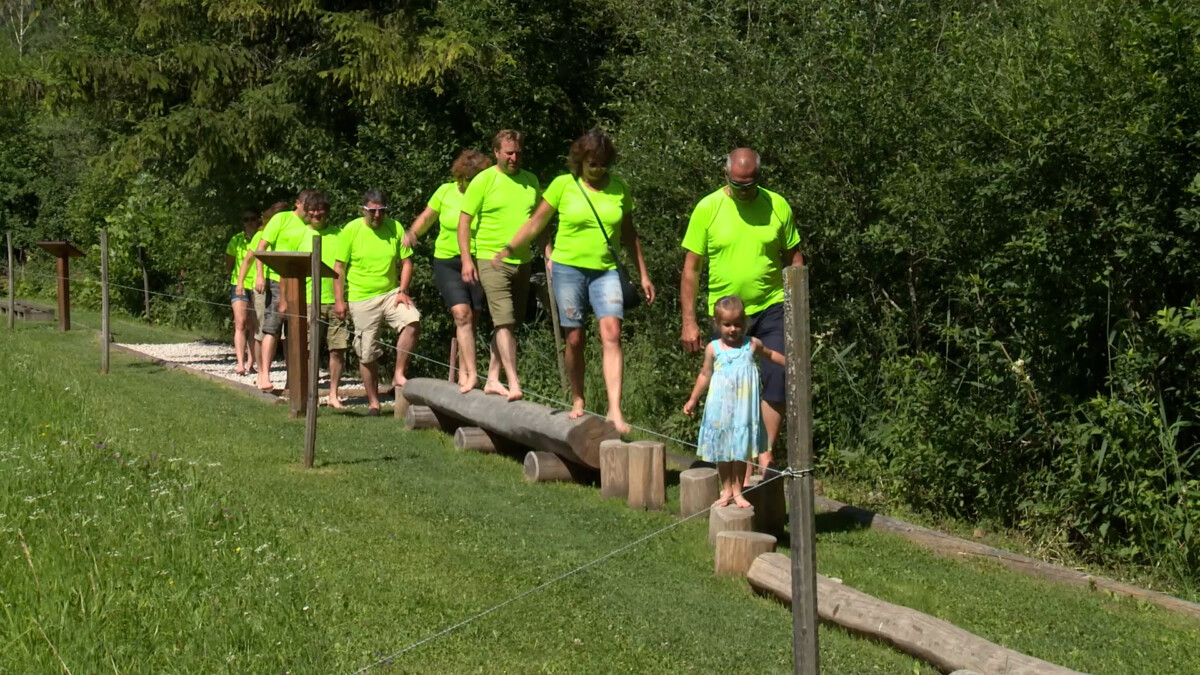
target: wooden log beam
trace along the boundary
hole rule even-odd
[[[708,539],[710,546],[715,546],[718,534],[725,531],[752,531],[753,508],[744,508],[736,506],[712,507],[709,513],[709,534]]]
[[[777,539],[772,535],[756,532],[734,531],[724,531],[717,534],[714,562],[714,574],[719,575],[728,575],[745,576],[754,561],[761,554],[774,552]]]
[[[592,470],[565,460],[553,453],[541,451],[529,451],[525,456],[523,464],[524,478],[527,482],[588,482],[591,478]]]
[[[709,467],[698,468],[685,470],[680,473],[680,499],[681,517],[687,518],[706,510],[718,499],[720,492],[720,478],[717,470]]]
[[[815,504],[819,511],[832,512],[872,529],[893,533],[934,552],[958,559],[983,559],[998,563],[1016,572],[1066,585],[1110,592],[1143,600],[1177,613],[1200,618],[1200,604],[1099,576],[1093,575],[989,546],[978,542],[966,540],[842,503],[819,495]]]
[[[491,434],[482,428],[462,426],[455,431],[453,444],[456,450],[472,450],[484,453],[491,453],[496,452],[497,446]]]
[[[628,445],[619,439],[603,440],[600,445],[600,470],[601,498],[612,498],[627,499],[629,482],[628,469]]]
[[[438,418],[432,409],[426,406],[416,405],[411,405],[406,409],[405,422],[405,428],[408,430],[416,430],[437,429],[442,428]]]
[[[508,401],[503,397],[485,394],[477,389],[462,395],[456,383],[429,378],[412,378],[404,386],[404,395],[410,403],[427,406],[441,413],[490,431],[521,445],[545,452],[551,452],[569,461],[593,468],[599,468],[599,446],[602,441],[619,438],[618,432],[604,420],[590,415],[570,420],[565,412],[527,401]]]
[[[818,613],[820,620],[887,643],[906,653],[925,660],[945,673],[966,668],[984,674],[1029,675],[1078,675],[1077,672],[995,644],[935,617],[904,607],[885,602],[818,574],[817,593]],[[776,553],[766,553],[755,559],[747,575],[748,582],[759,593],[772,595],[790,606],[792,597],[792,581],[789,557]]]

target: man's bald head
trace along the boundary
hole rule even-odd
[[[748,172],[757,175],[760,168],[761,162],[759,154],[751,148],[738,148],[727,154],[726,171],[734,174],[736,168],[737,173],[744,173]]]
[[[758,194],[757,184],[760,165],[760,159],[758,153],[749,148],[738,148],[728,154],[726,164],[727,192],[730,196],[739,201],[749,201],[757,198]]]

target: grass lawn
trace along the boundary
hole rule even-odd
[[[0,628],[0,672],[352,672],[676,521],[669,515],[633,512],[584,485],[525,485],[519,464],[505,457],[455,452],[444,435],[406,432],[390,417],[368,419],[322,411],[316,470],[301,469],[303,422],[286,420],[286,412],[226,388],[113,353],[112,375],[100,376],[94,335],[84,330],[59,335],[52,325],[28,325],[0,333]],[[380,669],[401,672],[790,672],[790,614],[775,602],[753,596],[744,580],[714,578],[703,519],[696,519],[398,656]],[[1096,673],[1192,673],[1200,671],[1200,623],[1139,603],[1045,584],[984,563],[961,564],[932,556],[896,538],[823,517],[818,547],[821,571],[878,597],[926,611],[1002,644],[1076,669]],[[933,669],[881,645],[823,626],[820,638],[824,673],[914,673]],[[180,337],[132,324],[122,341],[176,340]]]

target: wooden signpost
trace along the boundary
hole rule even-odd
[[[107,233],[107,229],[101,229],[100,234],[101,276],[102,306],[101,311],[101,374],[109,374],[111,332],[110,331],[110,302],[108,272],[108,265],[109,255]]]
[[[42,241],[35,244],[57,258],[57,277],[59,330],[65,332],[70,330],[70,274],[69,259],[73,257],[85,257],[84,253],[66,241]]]
[[[307,310],[308,304],[304,296],[305,281],[311,274],[312,258],[309,252],[282,252],[260,251],[254,253],[257,259],[280,275],[281,291],[286,304],[287,326],[287,343],[285,359],[286,364],[289,417],[295,419],[305,414],[307,407],[307,394],[309,382],[308,361],[308,341],[306,337],[308,330]],[[336,276],[333,270],[322,263],[320,269],[322,278]]]
[[[11,233],[6,233],[7,245],[7,282],[8,286],[7,315],[7,325],[10,330],[14,328],[15,324],[15,298],[14,275],[14,259]]]

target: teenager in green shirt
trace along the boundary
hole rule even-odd
[[[425,208],[406,232],[403,243],[406,247],[413,248],[417,239],[436,222],[440,228],[434,247],[432,266],[435,283],[455,321],[458,350],[458,377],[460,385],[474,387],[473,375],[468,375],[467,363],[472,364],[469,372],[473,373],[476,358],[474,333],[483,305],[483,289],[479,283],[466,283],[462,277],[462,264],[457,233],[460,216],[461,201],[470,181],[482,171],[490,167],[491,163],[486,156],[476,150],[464,150],[454,161],[451,171],[454,180],[438,187]]]
[[[708,263],[708,309],[710,313],[716,300],[727,295],[737,295],[745,305],[748,337],[755,337],[772,350],[784,353],[784,326],[782,270],[785,266],[803,264],[799,237],[790,207],[781,196],[758,185],[760,162],[758,153],[748,148],[738,148],[728,155],[726,163],[726,185],[701,199],[692,213],[682,244],[685,254],[680,293],[683,324],[681,340],[689,352],[698,352],[703,346],[695,309],[698,273],[702,260]],[[768,467],[772,459],[771,449],[780,430],[786,398],[784,369],[776,364],[762,363],[762,416],[768,437],[767,450],[755,460],[760,467]],[[747,479],[753,469],[752,464],[747,470]]]
[[[242,213],[243,232],[236,233],[229,242],[226,248],[226,273],[230,275],[230,299],[234,321],[234,343],[236,359],[235,373],[240,376],[246,374],[250,368],[258,369],[258,349],[250,335],[257,331],[256,318],[251,308],[251,285],[239,278],[239,272],[249,253],[250,242],[262,225],[257,211],[247,210]]]
[[[334,283],[335,311],[339,318],[350,316],[355,328],[354,346],[360,362],[360,373],[369,403],[368,415],[379,415],[377,359],[383,353],[378,344],[379,331],[385,321],[399,334],[396,345],[397,356],[393,380],[395,396],[399,397],[406,380],[405,370],[418,341],[420,316],[409,293],[413,268],[410,249],[402,244],[403,230],[396,220],[386,217],[386,194],[373,188],[364,194],[362,207],[363,217],[345,225],[340,233]]]
[[[523,133],[507,129],[501,131],[494,137],[492,145],[497,164],[494,168],[482,171],[472,180],[463,196],[458,229],[458,237],[464,284],[478,283],[482,285],[495,329],[492,340],[489,372],[484,388],[485,393],[505,396],[510,400],[520,399],[522,395],[517,369],[517,347],[514,328],[523,321],[529,285],[531,255],[528,243],[513,250],[507,244],[533,212],[539,198],[540,184],[533,174],[520,168],[522,155]],[[477,380],[476,363],[467,360],[467,375],[461,388],[464,393],[472,388]],[[490,259],[499,251],[502,255],[502,264],[477,268],[472,250],[481,258]],[[501,370],[507,379],[507,387],[500,382]],[[475,232],[470,231],[472,219],[477,220]]]
[[[623,243],[634,253],[647,303],[653,303],[655,291],[647,270],[639,238],[632,222],[633,202],[626,182],[609,171],[618,154],[612,142],[602,131],[594,130],[573,142],[568,155],[570,173],[558,176],[548,186],[536,211],[513,237],[507,248],[514,251],[537,236],[556,212],[558,216],[558,226],[553,245],[546,248],[547,264],[558,306],[558,321],[566,330],[565,360],[573,398],[570,419],[584,415],[584,309],[589,304],[597,319],[602,347],[602,365],[608,401],[607,418],[621,434],[630,431],[620,408],[623,373],[621,334],[624,306],[617,263],[609,249],[608,241],[616,248]],[[501,262],[503,251],[493,257],[493,264]]]

